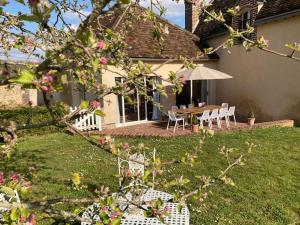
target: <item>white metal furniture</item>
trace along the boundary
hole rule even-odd
[[[6,194],[1,192],[0,195],[0,202],[5,203],[12,203],[14,202],[21,203],[18,192],[17,190],[14,190],[14,195],[9,196],[9,195]],[[10,209],[2,207],[0,207],[0,224],[5,224],[4,218],[4,214],[8,211],[10,210]]]
[[[130,156],[129,155],[129,160],[121,159],[123,158],[118,157],[118,168],[120,177],[121,177],[122,169],[127,167],[123,164],[127,164],[128,165],[128,169],[131,173],[135,174],[137,173],[141,173],[141,175],[144,175],[144,168],[145,156],[142,154],[138,154],[136,153]],[[121,187],[121,183],[122,181],[120,178],[119,180],[119,184]],[[119,151],[118,149],[118,154],[120,154]]]
[[[84,109],[82,111],[81,109],[79,113],[80,117],[76,119],[75,118],[74,124],[75,128],[76,128],[81,131],[96,130],[102,131],[102,120],[101,116],[96,115],[95,112],[88,112],[88,110]],[[77,110],[79,108],[75,107],[70,107],[70,111],[71,113]]]
[[[145,166],[144,165],[146,158],[145,154],[139,154],[135,153],[129,157],[129,160],[121,159],[123,158],[118,157],[118,171],[121,178],[121,176],[122,168],[126,167],[123,165],[127,163],[129,171],[132,173],[136,173],[140,172],[142,176],[143,175],[144,175]],[[153,157],[153,161],[155,161],[156,155],[156,149],[154,148],[152,153],[149,154]],[[153,176],[152,181],[152,182],[154,186],[155,176]],[[119,179],[119,184],[121,187],[121,179]],[[119,151],[118,149],[118,154],[120,154]]]
[[[233,117],[235,125],[237,125],[236,121],[235,112],[235,106],[231,106],[228,111],[227,114],[228,121],[228,125],[230,125],[230,117]]]
[[[173,195],[169,194],[165,192],[155,190],[151,188],[150,190],[149,188],[143,197],[143,201],[147,202],[152,201],[159,198],[164,202],[167,202],[173,199]]]
[[[171,110],[174,111],[172,110],[177,110],[178,108],[178,106],[171,106]]]
[[[125,218],[121,220],[121,224],[124,225],[166,225],[164,224],[173,225],[189,225],[189,221],[190,215],[188,208],[185,205],[179,213],[178,208],[179,204],[175,203],[164,203],[162,208],[167,207],[170,209],[170,216],[169,216],[165,218],[165,223],[160,222],[157,218],[149,218],[142,216],[138,217],[129,215]]]
[[[185,126],[189,125],[188,122],[188,115],[186,114],[178,114],[176,115],[184,117],[185,121]],[[180,107],[179,108],[184,110],[185,109],[187,108],[186,105],[180,105]]]
[[[222,103],[221,106],[222,108],[226,108],[228,111],[229,104],[227,103]]]
[[[165,218],[165,223],[160,222],[157,218],[152,218],[144,217],[142,213],[137,215],[130,214],[125,212],[125,216],[121,220],[121,225],[162,225],[166,224],[171,225],[189,225],[190,214],[188,209],[186,205],[184,205],[181,211],[178,211],[178,203],[166,202],[172,200],[173,196],[164,192],[157,191],[150,188],[145,194],[143,198],[145,202],[160,198],[164,201],[162,208],[168,207],[171,215]],[[99,216],[97,215],[97,211],[100,207],[98,203],[94,203],[93,205],[89,206],[82,216],[83,219],[91,219],[95,222],[100,220]],[[92,223],[86,222],[81,222],[81,225],[89,225]]]
[[[200,125],[202,128],[204,124],[203,123],[205,122],[209,122],[210,118],[210,111],[209,110],[205,110],[201,116],[199,117],[198,118],[199,122],[200,120]]]
[[[217,124],[218,128],[221,128],[219,116],[219,109],[214,109],[211,114],[209,120],[209,128],[212,128],[213,122],[213,121],[217,121]]]
[[[175,123],[173,131],[175,134],[175,131],[178,127],[179,126],[179,122],[182,121],[183,125],[183,129],[184,131],[185,122],[185,118],[182,116],[178,116],[177,117],[176,112],[172,111],[169,110],[168,112],[169,120],[168,118],[167,131],[169,128],[170,122],[175,122]]]
[[[225,119],[226,126],[229,127],[227,113],[228,112],[227,108],[223,107],[225,108],[220,108],[219,113],[220,127],[221,125],[222,118],[223,119]]]

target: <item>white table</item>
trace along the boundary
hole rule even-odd
[[[158,191],[151,189],[149,189],[143,197],[144,202],[150,201],[161,198],[163,202],[163,207],[167,206],[170,210],[170,216],[165,218],[165,224],[172,225],[189,225],[189,220],[190,216],[189,211],[186,205],[185,205],[180,212],[177,209],[179,203],[175,203],[167,202],[173,199],[173,196],[167,193]],[[142,215],[135,215],[127,214],[121,221],[121,225],[165,225],[156,218],[149,218]],[[91,218],[96,221],[100,221],[100,219],[97,215],[93,214],[93,209],[100,206],[96,203],[93,205],[88,207],[86,211],[83,213],[82,218],[88,219]],[[90,225],[90,223],[82,222],[81,225]]]

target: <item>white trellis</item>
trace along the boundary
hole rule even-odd
[[[80,117],[76,119],[75,119],[73,124],[78,130],[83,131],[97,130],[101,131],[102,129],[102,120],[101,116],[97,115],[96,115],[95,111],[93,112],[88,112],[88,110],[84,109],[82,111],[81,109],[79,113]],[[71,113],[77,110],[79,108],[75,106],[76,107],[70,107],[70,111]]]

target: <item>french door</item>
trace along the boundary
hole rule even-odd
[[[156,106],[154,106],[152,102],[146,100],[144,95],[139,94],[139,91],[132,86],[127,87],[131,90],[130,93],[125,96],[123,95],[117,95],[117,118],[116,125],[117,127],[126,125],[142,123],[151,120],[155,120],[159,119],[159,114]],[[159,95],[155,91],[153,83],[145,79],[144,82],[144,86],[147,91],[147,95],[152,97],[155,101],[159,102]],[[116,78],[116,82],[123,83],[123,78]]]

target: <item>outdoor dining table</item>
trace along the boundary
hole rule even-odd
[[[190,118],[190,123],[192,126],[192,121],[193,115],[201,114],[202,113],[207,110],[209,110],[211,111],[215,109],[219,109],[223,107],[219,105],[205,105],[207,106],[199,107],[195,107],[183,109],[179,109],[173,110],[175,112],[179,114],[188,114]]]
[[[159,219],[155,218],[146,217],[142,214],[137,215],[133,214],[127,213],[125,215],[121,220],[121,225],[162,225],[166,224],[171,225],[189,225],[190,214],[187,206],[185,204],[179,212],[178,207],[178,203],[172,203],[173,196],[167,193],[159,191],[153,189],[149,189],[143,196],[143,201],[148,202],[160,198],[163,202],[162,208],[169,207],[170,215],[165,218],[165,223],[162,223]],[[98,203],[94,203],[93,205],[89,206],[85,212],[83,213],[82,218],[87,219],[92,219],[96,222],[100,219],[98,215],[93,212],[95,208],[100,207]],[[91,223],[85,222],[81,222],[81,225],[91,225]]]

